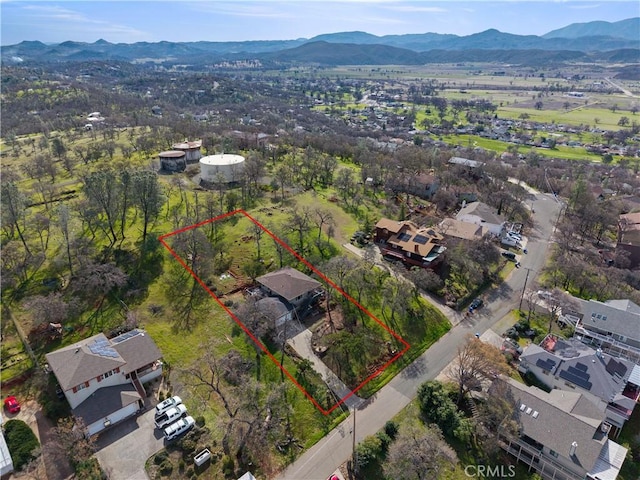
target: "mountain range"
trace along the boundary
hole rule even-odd
[[[501,61],[515,63],[530,63],[534,61],[605,61],[612,56],[624,63],[640,63],[640,17],[610,23],[600,21],[569,25],[541,36],[508,34],[494,29],[466,36],[433,33],[377,36],[364,32],[344,32],[320,35],[309,39],[229,42],[162,42],[111,43],[102,39],[92,43],[68,41],[58,44],[48,45],[38,41],[24,41],[16,45],[2,46],[0,50],[3,63],[109,60],[130,61],[159,60],[170,63],[178,62],[199,64],[224,60],[257,59],[266,62],[301,62],[331,65],[344,64],[414,64],[438,62],[477,61]]]

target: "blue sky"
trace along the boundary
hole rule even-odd
[[[540,35],[569,24],[596,20],[615,21],[640,16],[640,1],[585,0],[542,0],[532,1],[510,0],[492,1],[488,0],[452,1],[410,0],[326,0],[321,2],[304,0],[292,1],[267,0],[191,1],[128,1],[122,0],[100,1],[22,1],[0,0],[1,45],[10,45],[25,40],[39,40],[50,44],[68,40],[93,42],[101,38],[111,42],[206,41],[276,40],[314,37],[318,34],[360,30],[377,35],[433,32],[466,35],[494,28],[507,33]]]

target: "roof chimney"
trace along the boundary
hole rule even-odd
[[[570,454],[570,456],[575,456],[576,452],[576,451],[578,444],[575,440],[571,445]]]
[[[419,247],[416,243],[416,245],[414,245],[415,253],[419,253]]]

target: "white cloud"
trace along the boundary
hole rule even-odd
[[[385,9],[399,12],[408,13],[447,13],[448,11],[447,9],[439,7],[434,7],[415,5],[395,5],[393,6],[384,7]]]
[[[78,33],[86,33],[97,32],[102,37],[108,37],[121,36],[128,40],[149,37],[148,33],[129,26],[107,22],[102,20],[93,19],[79,12],[53,5],[35,4],[20,6],[23,10],[28,11],[30,17],[35,20],[39,18],[43,23],[42,27],[52,31],[62,31],[69,34]]]
[[[256,2],[247,2],[239,1],[234,3],[224,2],[190,2],[189,5],[193,10],[205,13],[241,17],[272,18],[291,18],[293,17],[286,9],[278,10],[277,6],[284,7],[281,2],[263,2],[259,4]]]

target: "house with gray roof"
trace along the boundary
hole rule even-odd
[[[582,393],[555,389],[548,393],[535,387],[528,386],[507,377],[497,381],[505,381],[508,387],[508,396],[514,405],[515,419],[519,426],[519,437],[504,437],[503,448],[517,459],[536,471],[545,479],[568,480],[616,480],[627,453],[627,449],[609,439],[609,427],[605,420],[606,405],[602,402],[595,403]]]
[[[612,355],[624,358],[640,365],[640,307],[630,300],[626,299],[617,299],[604,302],[593,300],[580,300],[582,317],[578,319],[575,328],[575,335],[583,341]]]
[[[611,436],[617,436],[625,423],[630,417],[640,395],[640,384],[636,378],[640,371],[633,372],[639,366],[623,359],[613,357],[599,350],[594,349],[574,338],[566,340],[549,334],[540,345],[530,345],[520,357],[520,371],[533,373],[541,382],[551,389],[580,392],[595,403],[603,402],[605,406],[605,419],[612,429]]]
[[[475,201],[469,203],[463,202],[463,206],[456,215],[456,220],[463,222],[469,223],[484,227],[493,235],[498,236],[502,233],[505,225],[505,221],[498,213],[496,209],[482,202]]]
[[[162,370],[161,353],[152,338],[144,330],[136,329],[110,339],[101,333],[57,350],[46,354],[48,368],[53,372],[74,414],[85,422],[89,436],[98,433],[109,426],[133,415],[142,408],[146,395],[142,384],[161,376]]]
[[[321,286],[320,282],[291,267],[285,267],[256,278],[261,287],[268,295],[280,297],[291,304],[295,307],[299,307],[307,301],[311,299]]]

